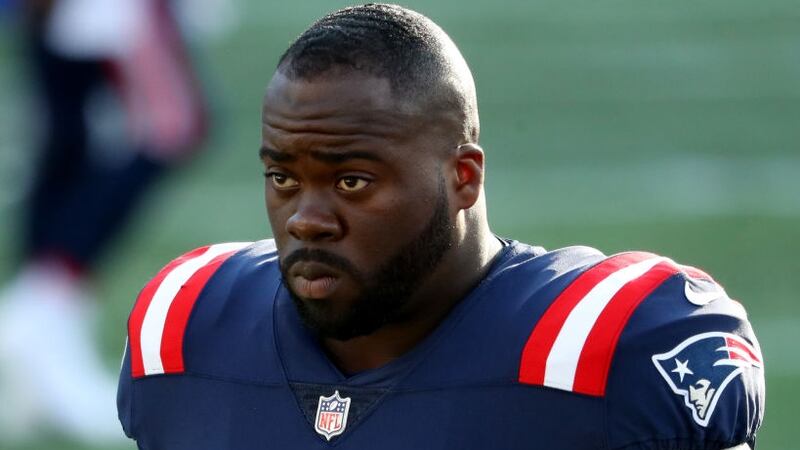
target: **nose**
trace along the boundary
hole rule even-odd
[[[320,196],[309,193],[298,201],[296,210],[286,223],[286,231],[297,240],[308,242],[315,242],[327,240],[338,240],[342,234],[342,227],[330,201]]]

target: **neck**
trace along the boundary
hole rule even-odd
[[[409,302],[406,320],[384,326],[372,334],[343,341],[332,339],[324,339],[322,344],[335,364],[345,373],[350,374],[383,366],[411,350],[433,331],[456,305],[474,289],[487,274],[493,261],[503,247],[491,232],[486,221],[482,220],[477,228],[479,232],[465,233],[447,253],[437,268],[420,287]]]

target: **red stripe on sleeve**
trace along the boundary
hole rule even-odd
[[[667,279],[681,270],[668,260],[656,265],[643,275],[627,284],[615,294],[603,310],[588,335],[580,356],[576,370],[572,391],[601,397],[605,392],[607,378],[617,343],[624,327],[632,314],[643,300]]]
[[[207,264],[194,273],[181,288],[169,308],[165,322],[160,353],[164,370],[164,373],[179,373],[184,371],[183,347],[184,335],[189,318],[194,305],[202,290],[213,275],[224,262],[238,250],[221,254],[213,259]]]
[[[547,358],[557,337],[567,318],[576,305],[599,283],[613,273],[625,267],[655,256],[649,253],[641,252],[629,252],[610,257],[584,272],[569,285],[553,302],[548,308],[535,326],[523,350],[519,370],[519,381],[523,383],[542,385],[544,381]]]
[[[729,347],[735,348],[740,350],[749,356],[750,358],[749,360],[733,352],[729,352],[731,359],[738,359],[747,361],[752,362],[761,363],[761,359],[756,355],[746,346],[740,342],[734,339],[730,338],[726,338],[726,345]]]
[[[191,251],[172,261],[168,264],[152,279],[147,283],[138,296],[128,321],[128,329],[131,363],[132,377],[139,377],[144,376],[144,369],[141,348],[141,330],[147,310],[154,295],[166,276],[178,266],[189,260],[199,256],[208,250],[209,246],[205,246]]]

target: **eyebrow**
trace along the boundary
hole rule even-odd
[[[310,153],[313,158],[331,164],[337,164],[356,159],[361,159],[380,162],[385,160],[373,152],[366,151],[352,150],[332,152],[328,152],[316,150],[311,150]],[[291,162],[297,160],[296,156],[270,148],[262,146],[259,151],[259,155],[262,159],[267,157],[277,162]]]
[[[262,159],[267,158],[267,157],[277,162],[288,162],[296,160],[295,156],[266,147],[262,146],[259,151],[259,157]]]

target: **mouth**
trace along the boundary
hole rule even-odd
[[[316,262],[298,262],[292,266],[289,272],[289,280],[293,289],[298,296],[309,299],[323,299],[332,295],[339,283],[340,277],[338,273],[327,265]]]

